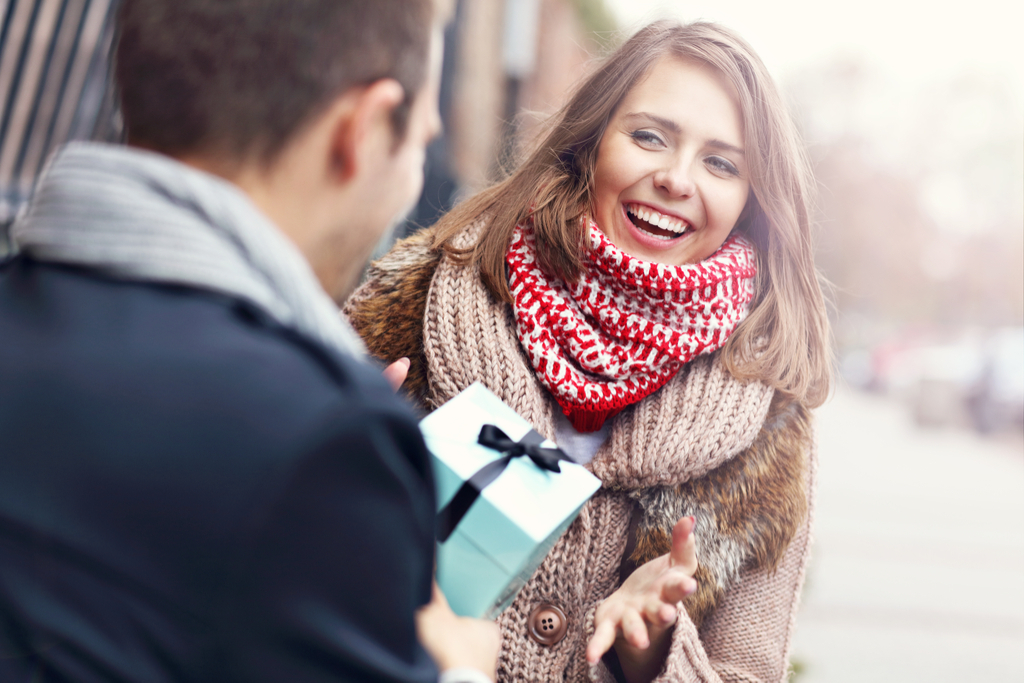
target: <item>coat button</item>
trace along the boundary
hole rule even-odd
[[[567,629],[567,620],[563,611],[558,607],[549,603],[542,603],[533,609],[527,620],[529,636],[539,644],[547,646],[556,644],[565,636]]]

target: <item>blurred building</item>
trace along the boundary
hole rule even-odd
[[[600,2],[582,2],[578,0],[462,0],[459,4],[457,43],[461,52],[455,73],[450,128],[453,132],[451,151],[454,169],[465,187],[476,188],[500,174],[501,163],[513,157],[524,137],[528,138],[542,118],[560,106],[601,48],[600,35],[611,36],[615,27]]]
[[[122,136],[109,75],[109,51],[113,36],[113,18],[117,0],[6,0],[0,3],[0,178],[0,257],[7,251],[7,228],[17,212],[29,198],[34,181],[52,150],[66,141],[80,139],[118,140]]]
[[[617,39],[616,25],[601,0],[458,0],[453,24],[448,29],[440,108],[445,127],[445,136],[428,150],[428,166],[424,194],[410,219],[400,232],[400,236],[431,224],[457,200],[491,183],[512,166],[519,153],[533,140],[543,120],[561,105],[596,57]]]

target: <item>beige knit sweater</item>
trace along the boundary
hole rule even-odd
[[[620,569],[667,552],[672,524],[681,516],[695,514],[699,592],[687,599],[673,632],[670,652],[658,681],[781,681],[787,679],[789,645],[809,550],[810,499],[814,480],[814,459],[809,418],[801,406],[777,398],[765,384],[733,380],[713,354],[696,360],[658,392],[614,417],[608,439],[588,466],[604,483],[498,622],[502,629],[499,681],[614,681],[604,664],[589,668],[583,656],[597,606],[621,584]],[[345,309],[373,352],[389,361],[406,354],[414,360],[411,379],[414,396],[428,407],[441,405],[475,381],[481,381],[546,436],[552,437],[555,403],[537,379],[518,343],[510,307],[494,299],[482,284],[475,268],[458,265],[428,248],[430,235],[420,235],[400,245],[371,269],[369,279],[349,300]],[[547,602],[561,607],[570,627],[564,639],[552,646],[539,645],[527,636],[527,617],[536,605]],[[640,519],[635,539],[630,538],[630,517]],[[467,245],[476,232],[471,228],[459,238]]]

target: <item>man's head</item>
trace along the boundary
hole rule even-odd
[[[168,155],[224,177],[240,186],[302,250],[329,294],[343,297],[385,228],[413,203],[421,188],[424,147],[438,133],[437,90],[439,75],[441,0],[123,0],[115,67],[129,143]]]
[[[394,112],[395,133],[403,136],[410,106],[428,78],[428,56],[436,4],[429,0],[127,0],[121,5],[116,70],[124,119],[130,143],[177,157],[210,152],[238,159],[270,160],[303,125],[324,110],[334,98],[349,89],[391,77],[404,89],[404,101]]]

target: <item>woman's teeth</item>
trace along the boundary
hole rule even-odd
[[[634,204],[628,204],[626,208],[627,212],[631,217],[639,219],[642,223],[634,221],[638,228],[651,235],[666,240],[674,239],[686,232],[688,225],[679,219],[667,216],[642,205]]]

